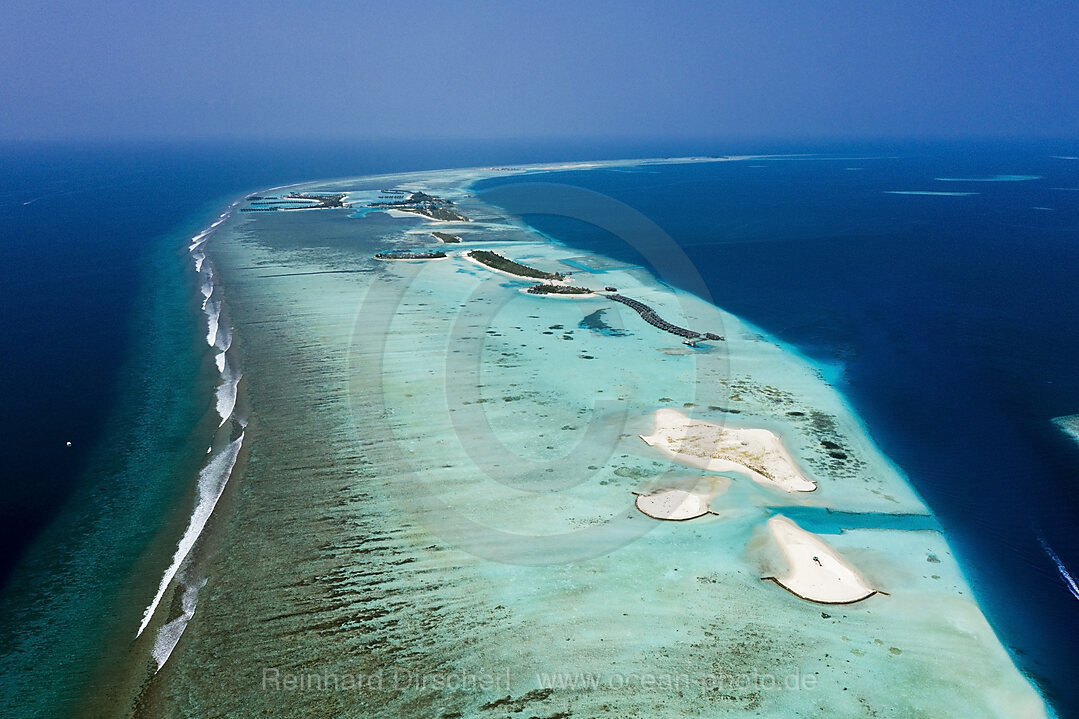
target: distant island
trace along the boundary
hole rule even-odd
[[[442,251],[412,251],[403,250],[397,251],[380,252],[375,254],[375,259],[388,260],[423,260],[442,259],[447,257],[446,253]]]
[[[252,206],[240,209],[244,212],[264,212],[285,210],[334,209],[350,207],[345,201],[347,194],[343,193],[322,195],[296,192],[292,192],[282,197],[251,195],[245,198]]]
[[[448,244],[461,242],[461,237],[457,235],[436,231],[430,233],[437,239],[444,243]]]
[[[527,292],[531,294],[555,294],[574,295],[593,294],[592,290],[586,287],[566,285],[540,284],[528,288]]]
[[[451,209],[455,205],[452,201],[425,193],[421,191],[412,193],[405,199],[383,202],[369,203],[367,207],[391,209],[418,214],[435,220],[446,221],[469,222],[468,218]]]
[[[495,252],[482,250],[474,250],[467,253],[468,257],[496,270],[522,277],[561,281],[565,279],[565,275],[560,273],[545,272],[513,261]]]

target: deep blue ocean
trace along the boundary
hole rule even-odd
[[[1079,606],[1046,546],[1072,574],[1079,575],[1079,449],[1049,419],[1079,412],[1079,160],[1053,158],[1079,154],[1079,147],[1036,145],[783,146],[778,144],[678,142],[553,142],[328,144],[244,143],[0,146],[0,246],[7,261],[0,397],[7,456],[0,507],[0,656],[36,618],[54,628],[19,661],[67,667],[67,682],[34,699],[33,708],[52,714],[65,707],[86,677],[72,668],[102,661],[96,640],[115,622],[132,620],[109,613],[149,545],[189,486],[206,443],[197,430],[210,404],[212,384],[184,242],[235,198],[259,188],[311,179],[447,167],[626,157],[758,152],[813,152],[817,157],[558,173],[481,183],[480,189],[538,180],[576,185],[611,196],[647,215],[687,251],[715,302],[823,363],[842,366],[841,386],[887,454],[906,472],[943,524],[990,619],[1021,665],[1040,685],[1063,716],[1079,716]],[[545,215],[526,219],[558,240],[636,262],[642,259],[618,239],[585,224]],[[934,178],[983,178],[1023,174],[1036,180],[942,181]],[[965,196],[895,195],[888,191],[973,192]]]

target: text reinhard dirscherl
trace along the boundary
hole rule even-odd
[[[385,692],[422,691],[429,690],[459,692],[510,692],[511,680],[509,669],[494,671],[420,672],[397,668],[366,673],[286,671],[274,667],[262,669],[262,691],[311,692],[328,691]],[[724,690],[804,691],[816,689],[818,678],[815,673],[803,673],[796,667],[792,672],[783,675],[767,672],[691,674],[615,673],[600,675],[585,673],[538,673],[534,674],[534,688],[574,691],[596,691],[634,689],[648,691],[675,691],[696,690],[702,693]]]

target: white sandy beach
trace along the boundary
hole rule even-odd
[[[709,496],[680,489],[670,489],[655,492],[651,494],[638,494],[634,504],[639,511],[652,518],[675,521],[680,521],[697,518],[710,513]]]
[[[439,221],[418,213],[386,208],[372,208],[371,212],[382,212],[394,218],[408,218],[419,219],[430,222],[441,222]]]
[[[788,573],[781,577],[768,577],[798,596],[816,602],[830,604],[846,604],[863,600],[877,593],[865,580],[828,545],[815,535],[802,529],[790,519],[777,515],[767,521],[773,539],[779,546],[788,564]]]
[[[702,469],[715,472],[737,472],[748,476],[756,482],[790,492],[808,492],[816,490],[816,484],[801,474],[778,436],[767,430],[726,428],[711,423],[691,419],[674,409],[660,409],[655,412],[653,434],[640,437],[648,445],[656,448],[678,461]]]

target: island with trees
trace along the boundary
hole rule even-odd
[[[560,273],[547,272],[515,262],[495,252],[483,250],[474,250],[467,253],[468,257],[493,269],[509,274],[521,277],[549,280],[561,281],[565,279],[565,275]]]
[[[440,221],[468,222],[468,218],[453,210],[454,203],[450,200],[418,191],[410,194],[404,199],[390,201],[370,203],[367,207],[402,211],[416,214]]]

